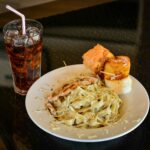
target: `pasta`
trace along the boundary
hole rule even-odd
[[[53,93],[50,97],[49,95],[48,101],[46,105],[47,107],[58,122],[71,126],[74,126],[80,128],[94,128],[103,127],[115,122],[118,120],[120,107],[121,107],[122,101],[116,93],[108,88],[104,86],[100,80],[96,78],[87,77],[85,78],[79,79],[67,85],[68,88],[65,89],[65,93],[68,89],[72,89],[67,93],[63,95],[64,87],[60,89],[55,93]],[[90,78],[91,82],[88,82]],[[75,87],[73,88],[70,87]]]

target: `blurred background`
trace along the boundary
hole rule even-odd
[[[62,61],[65,60],[68,65],[73,64],[82,63],[82,59],[81,57],[84,52],[95,45],[97,42],[105,46],[111,50],[117,55],[121,54],[123,55],[127,55],[131,57],[132,62],[136,63],[137,54],[138,50],[137,44],[139,36],[138,35],[138,28],[140,20],[139,17],[140,11],[139,0],[91,0],[49,0],[39,0],[35,1],[31,0],[21,0],[23,1],[15,0],[1,0],[0,3],[0,29],[1,27],[0,38],[1,42],[0,47],[0,69],[3,65],[8,66],[5,70],[1,72],[0,78],[4,78],[0,84],[10,86],[11,82],[10,83],[11,78],[9,65],[6,65],[8,62],[7,56],[3,43],[2,29],[3,25],[12,20],[19,17],[10,12],[5,9],[5,5],[9,4],[20,11],[25,14],[26,18],[38,19],[42,23],[44,27],[44,36],[43,42],[46,55],[44,56],[45,63],[50,67],[45,69],[43,64],[43,74],[48,70],[54,69],[62,65]],[[78,54],[80,57],[73,60],[65,57],[69,50],[70,55],[74,55]],[[56,56],[55,51],[60,51],[60,56]],[[136,70],[132,67],[132,74],[134,75]],[[51,59],[48,59],[48,55],[51,55]]]
[[[147,0],[35,0],[0,0],[0,91],[2,91],[0,95],[1,104],[0,107],[1,112],[0,117],[7,118],[5,124],[6,129],[0,130],[0,134],[5,139],[7,138],[7,130],[9,130],[9,121],[10,123],[12,113],[10,109],[12,104],[5,100],[5,95],[12,97],[8,92],[13,93],[11,72],[7,55],[4,46],[2,28],[8,22],[14,19],[18,19],[18,17],[5,9],[5,5],[8,4],[25,14],[26,18],[36,19],[42,23],[44,27],[43,40],[44,44],[42,66],[42,74],[59,67],[64,66],[63,61],[65,61],[68,65],[82,63],[82,57],[83,53],[98,43],[102,44],[112,51],[116,55],[126,55],[130,57],[132,63],[131,74],[140,80],[146,89],[150,89],[150,84],[146,81],[150,80],[149,74],[147,72],[150,68],[149,62],[150,54],[149,49],[150,21],[150,2]],[[0,137],[0,149],[5,150],[5,145]],[[3,107],[3,105],[8,106],[8,109]],[[1,114],[3,112],[8,112],[5,115]],[[10,145],[6,141],[4,140],[6,145]],[[0,129],[1,129],[1,122],[0,125]],[[1,134],[3,132],[6,134]]]

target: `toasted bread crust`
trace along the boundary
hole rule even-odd
[[[101,73],[100,72],[104,67],[105,62],[109,59],[112,58],[114,58],[114,55],[106,48],[99,44],[96,45],[96,46],[89,50],[82,56],[83,60],[83,64],[89,68],[90,69],[97,74]]]
[[[124,78],[128,76],[130,71],[130,66],[131,66],[130,62],[130,58],[126,56],[116,56],[116,57],[109,59],[105,64],[104,68],[104,72],[107,72],[115,75],[115,78],[112,78],[112,76],[108,74],[104,74],[104,78],[108,80],[119,80]]]

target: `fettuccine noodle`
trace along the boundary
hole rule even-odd
[[[54,115],[55,119],[61,123],[71,126],[74,126],[80,128],[94,128],[103,127],[108,125],[117,121],[120,113],[119,113],[122,102],[122,101],[116,93],[108,88],[103,86],[98,82],[95,82],[88,85],[80,85],[75,88],[68,94],[67,95],[58,97],[57,101],[55,101],[51,102],[51,106],[53,106],[55,113]]]

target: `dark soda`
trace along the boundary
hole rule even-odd
[[[14,83],[15,88],[18,88],[25,92],[26,91],[27,91],[34,82],[35,81],[40,77],[41,69],[41,59],[42,45],[42,41],[39,41],[33,45],[29,47],[22,46],[16,47],[11,43],[7,43],[6,41],[5,45],[9,58],[12,70]]]
[[[40,77],[41,67],[41,58],[42,46],[42,42],[40,41],[33,46],[29,48],[23,47],[25,46],[18,47],[14,47],[12,44],[6,43],[5,44],[6,49],[11,63],[10,63],[12,68],[14,83],[15,83],[15,87],[20,89],[24,91],[27,91],[35,80],[36,80]]]
[[[43,27],[38,21],[30,19],[26,19],[26,34],[22,34],[22,22],[19,18],[19,20],[14,20],[5,25],[3,29],[4,35],[4,39],[5,45],[8,55],[12,71],[12,73],[14,88],[15,92],[21,95],[25,95],[30,87],[41,75],[41,64],[42,44],[42,37]]]

